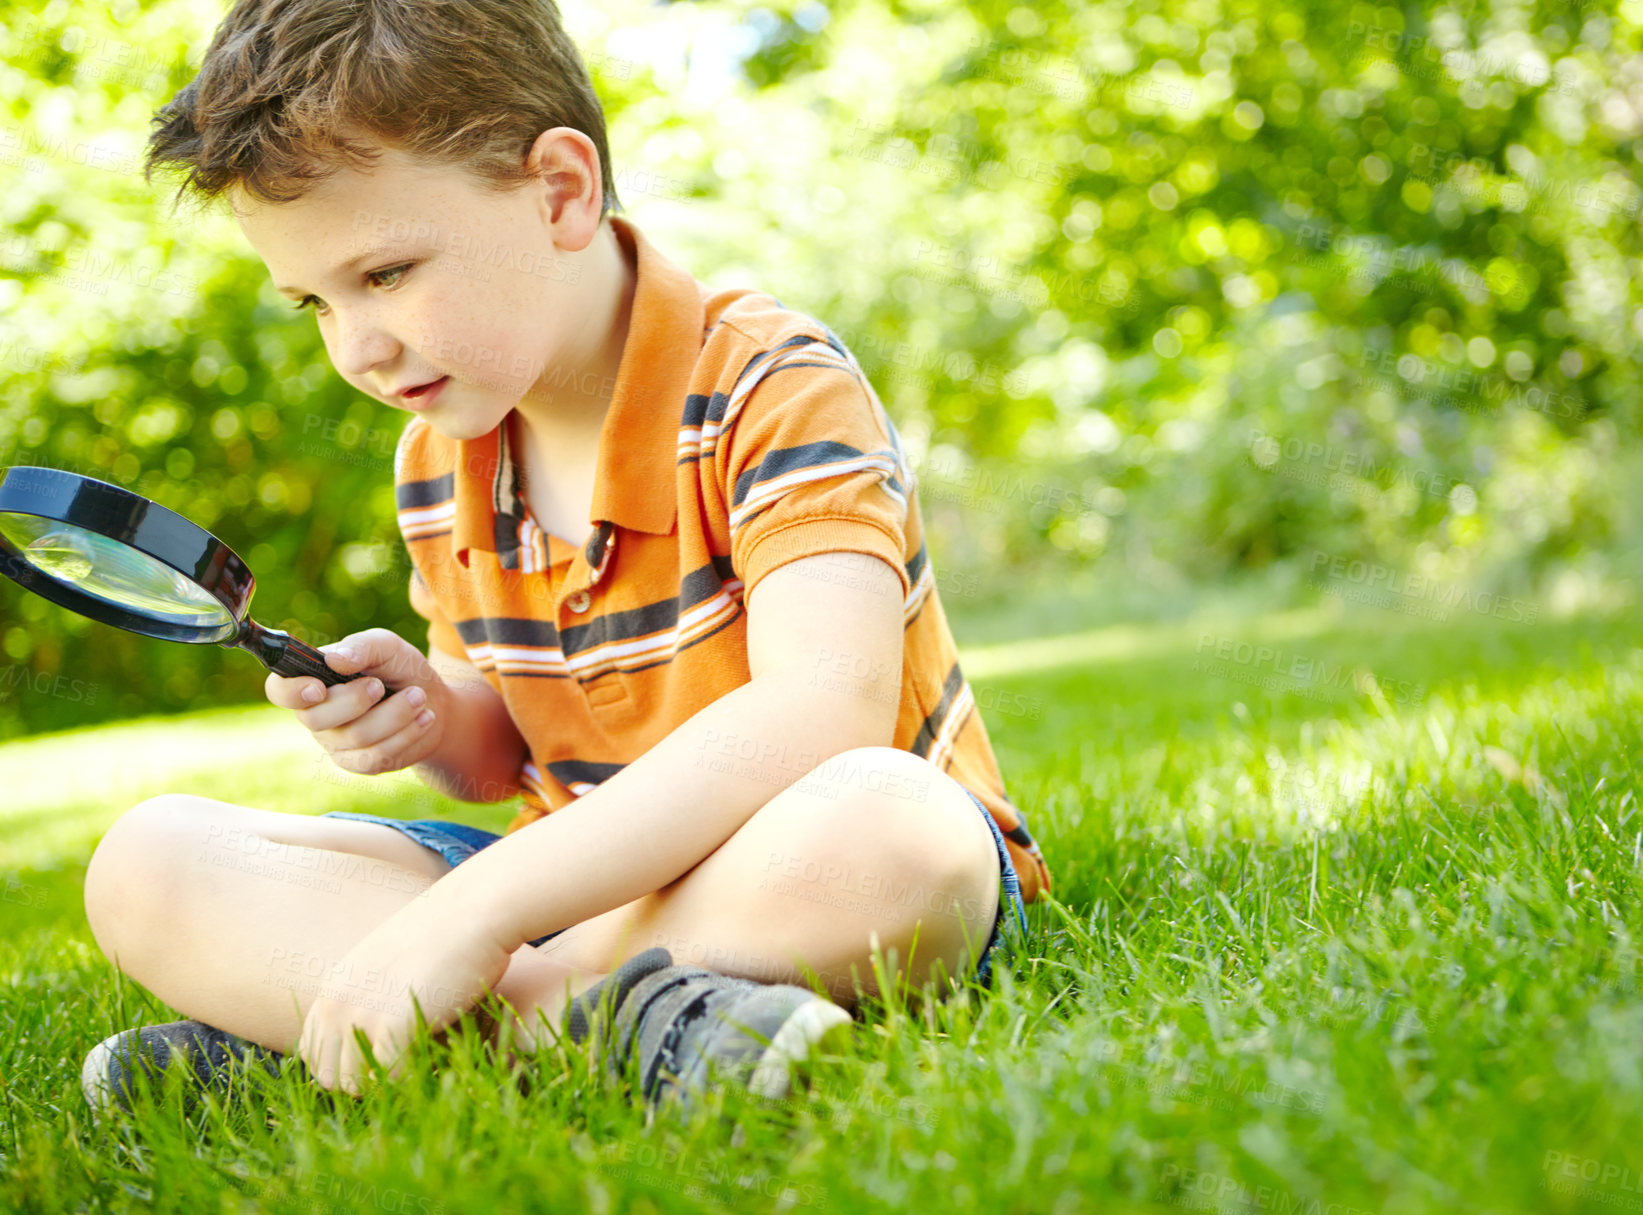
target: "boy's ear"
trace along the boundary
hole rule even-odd
[[[571,127],[562,126],[543,131],[533,143],[527,154],[526,167],[540,179],[540,199],[545,222],[556,229],[556,245],[573,252],[580,251],[592,240],[602,215],[603,184],[598,153],[591,140],[583,133]]]

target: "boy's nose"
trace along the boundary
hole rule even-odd
[[[331,352],[333,363],[341,374],[368,385],[383,399],[392,400],[392,394],[383,387],[393,384],[393,378],[381,370],[397,356],[399,345],[386,333],[368,322],[357,319],[350,321],[339,316],[335,337],[335,344]]]

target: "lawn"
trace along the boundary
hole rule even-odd
[[[287,712],[256,706],[38,738],[0,747],[3,992],[0,996],[0,1207],[25,1210],[318,1211],[912,1210],[1042,1212],[1186,1209],[1294,1213],[1612,1210],[1643,1207],[1643,999],[1637,984],[1642,825],[1632,762],[1643,704],[1643,607],[1631,602],[1537,602],[1533,624],[1458,609],[1442,621],[1269,587],[1183,596],[1136,611],[1096,585],[949,606],[1005,775],[1055,868],[1056,897],[1030,907],[1027,949],[998,963],[996,985],[913,1015],[895,999],[872,1004],[849,1049],[820,1066],[808,1093],[777,1103],[727,1093],[721,1120],[652,1124],[570,1058],[546,1057],[510,1074],[470,1032],[422,1050],[409,1078],[336,1103],[286,1077],[252,1084],[242,1098],[185,1113],[176,1091],[158,1093],[130,1120],[90,1122],[77,1083],[83,1054],[111,1031],[177,1015],[118,977],[93,946],[80,905],[84,866],[96,839],[121,810],[153,792],[187,790],[294,812],[342,808],[451,817],[500,830],[509,809],[444,801],[402,774],[369,781],[334,770]]]

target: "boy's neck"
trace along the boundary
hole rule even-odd
[[[588,321],[583,331],[585,346],[568,348],[561,363],[545,372],[541,380],[517,404],[527,448],[541,450],[543,440],[575,436],[597,436],[609,410],[630,324],[636,276],[607,217],[591,243],[577,255],[588,290],[581,297],[587,308]]]

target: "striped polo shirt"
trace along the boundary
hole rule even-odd
[[[599,441],[589,532],[573,545],[537,526],[522,493],[517,411],[480,438],[453,441],[413,414],[399,438],[395,458],[397,518],[411,559],[410,603],[429,623],[428,645],[470,661],[503,698],[530,751],[516,782],[524,805],[506,830],[516,830],[596,787],[707,705],[750,680],[744,600],[766,572],[804,556],[833,554],[820,577],[859,578],[868,553],[889,563],[903,581],[905,629],[901,690],[893,745],[926,758],[978,796],[1004,833],[1028,902],[1051,883],[1042,852],[1004,786],[978,705],[960,666],[925,544],[914,475],[895,428],[853,354],[826,325],[750,288],[710,289],[657,251],[629,219],[612,215],[609,221],[636,276],[629,331]],[[797,753],[773,759],[799,775],[822,760]],[[754,740],[720,740],[729,758]]]

